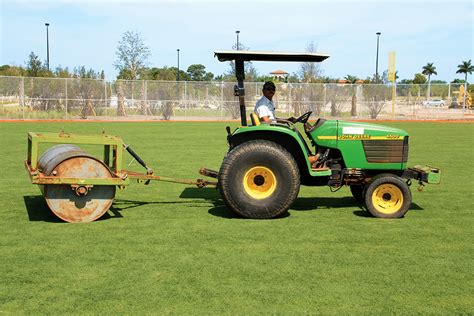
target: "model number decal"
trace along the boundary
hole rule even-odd
[[[363,135],[340,135],[337,140],[397,140],[402,139],[402,136],[392,134],[384,136],[373,136],[365,134],[361,134]]]
[[[334,136],[317,136],[319,140],[399,140],[403,139],[403,136],[392,134],[387,135],[383,136],[373,136],[366,134],[347,134],[343,135],[339,135],[338,137]]]

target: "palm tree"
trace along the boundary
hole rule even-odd
[[[357,104],[356,91],[356,87],[353,85],[356,83],[358,79],[356,76],[348,75],[343,79],[352,84],[352,92],[351,111],[351,116],[357,116]]]
[[[471,59],[468,61],[463,61],[462,64],[458,65],[458,71],[457,69],[456,73],[464,73],[465,75],[465,79],[464,81],[465,85],[463,103],[463,109],[465,108],[467,91],[467,77],[468,73],[471,74],[474,70],[474,65],[471,65]]]
[[[344,78],[347,82],[352,84],[357,83],[355,82],[359,79],[355,76],[349,75],[346,75]]]
[[[422,74],[428,76],[428,100],[430,97],[430,78],[432,74],[437,75],[436,68],[437,67],[434,67],[433,63],[428,63],[421,69],[423,69]]]

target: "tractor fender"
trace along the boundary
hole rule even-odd
[[[301,179],[307,179],[310,175],[310,171],[311,167],[309,161],[308,156],[311,152],[306,143],[299,133],[287,128],[281,128],[275,127],[266,129],[247,127],[248,128],[238,130],[228,138],[231,151],[235,147],[251,140],[268,140],[280,145],[288,151],[294,158],[298,166]]]

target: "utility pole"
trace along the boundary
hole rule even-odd
[[[376,82],[377,84],[379,80],[378,71],[378,63],[379,47],[379,38],[381,34],[381,32],[378,32],[376,33],[377,37],[377,42],[376,59]]]
[[[239,35],[240,31],[238,30],[235,31],[237,39],[236,44],[236,48],[237,46],[236,50],[239,50],[240,46],[239,45]]]
[[[47,36],[47,70],[49,71],[50,67],[49,69],[50,62],[49,55],[49,25],[50,25],[49,23],[45,23]]]
[[[179,73],[180,69],[179,62],[180,49],[177,49],[177,81],[181,80],[180,79],[180,75]]]

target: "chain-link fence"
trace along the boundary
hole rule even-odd
[[[111,82],[100,80],[68,78],[0,77],[0,119],[104,119],[119,120],[123,119],[219,120],[236,119],[240,117],[238,99],[234,94],[234,82],[173,82],[140,80],[132,81],[119,80]],[[390,118],[417,119],[451,119],[462,118],[472,114],[472,100],[469,95],[464,106],[461,84],[431,84],[430,89],[430,98],[428,98],[428,85],[379,85],[277,83],[277,92],[274,99],[278,117],[296,116],[308,111],[313,111],[316,116],[335,118],[379,119]],[[247,111],[252,111],[256,102],[262,95],[262,82],[247,82],[245,96]]]

